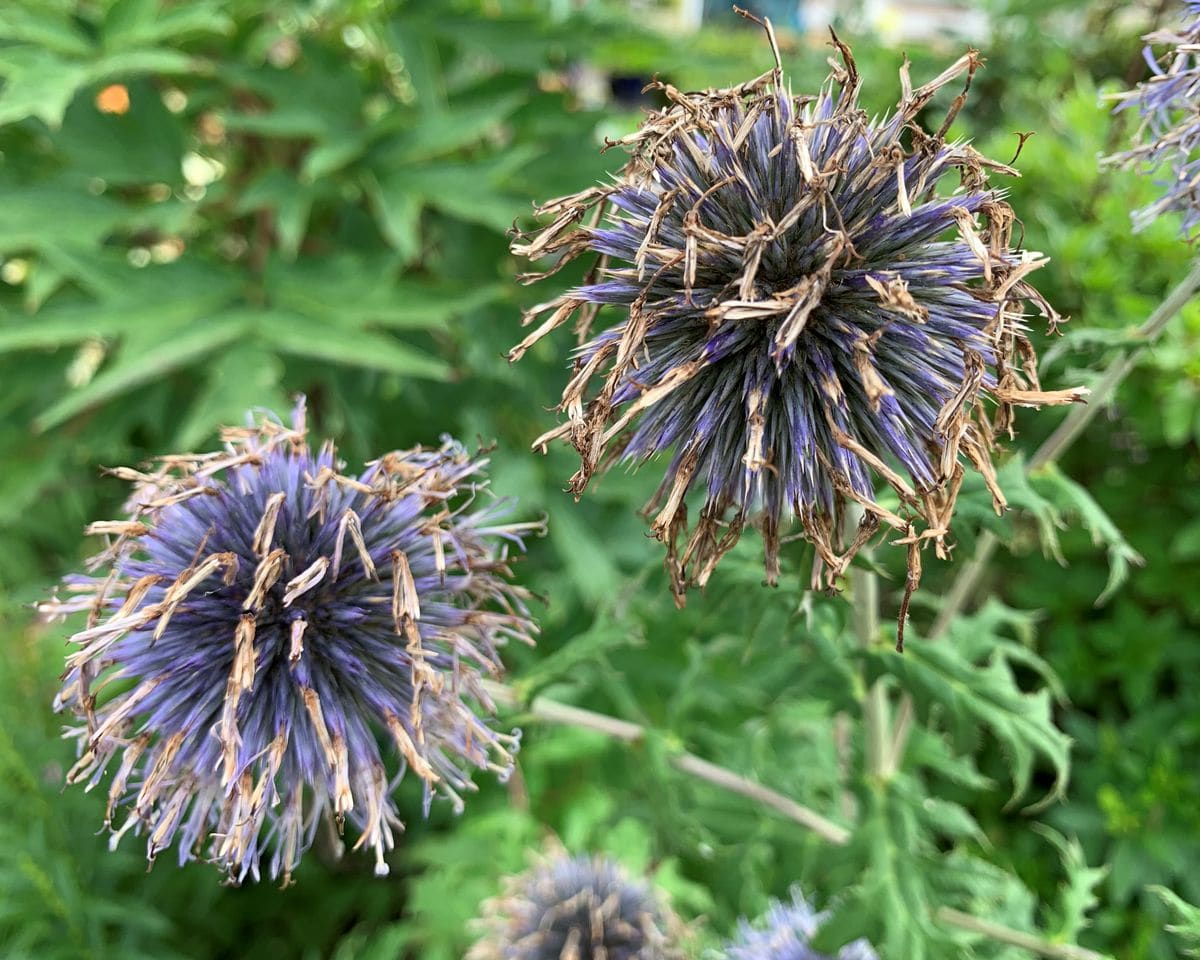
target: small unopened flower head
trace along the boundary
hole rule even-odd
[[[1133,90],[1120,95],[1117,110],[1135,109],[1141,118],[1132,149],[1108,158],[1109,162],[1133,167],[1156,178],[1162,189],[1159,199],[1132,214],[1134,230],[1139,232],[1163,214],[1181,213],[1181,235],[1190,240],[1200,225],[1200,0],[1186,0],[1184,24],[1176,29],[1165,29],[1147,35],[1144,55],[1153,75]],[[1159,56],[1155,52],[1155,47],[1166,48]]]
[[[1046,260],[1013,244],[1014,213],[987,181],[988,171],[1016,172],[944,137],[967,92],[959,94],[937,131],[925,131],[916,119],[945,85],[972,76],[981,61],[972,50],[933,80],[914,89],[906,62],[900,71],[901,97],[894,114],[874,121],[858,106],[860,78],[849,49],[834,37],[841,62],[816,96],[792,96],[779,66],[740,87],[692,93],[654,84],[670,102],[621,143],[632,155],[613,182],[546,203],[537,212],[553,222],[514,243],[513,251],[531,259],[559,256],[546,276],[578,256],[596,257],[584,283],[526,312],[537,328],[509,353],[512,360],[573,317],[578,338],[574,367],[560,404],[566,421],[537,439],[535,448],[562,439],[576,447],[582,462],[570,485],[578,495],[608,465],[669,457],[665,478],[647,508],[653,533],[668,547],[667,565],[678,601],[690,585],[702,585],[748,524],[762,533],[768,581],[777,580],[780,538],[794,520],[814,546],[830,586],[882,522],[909,544],[911,582],[916,581],[918,544],[931,539],[943,556],[955,499],[968,465],[983,474],[998,510],[1005,504],[990,463],[995,433],[1011,431],[1013,406],[1074,402],[1084,391],[1041,391],[1034,350],[1025,334],[1024,306],[1031,303],[1053,326],[1059,318],[1028,280]],[[848,505],[860,504],[864,519],[844,536],[842,515]],[[876,497],[876,484],[892,487],[892,498]]]
[[[525,873],[506,879],[504,894],[486,903],[480,925],[483,935],[468,955],[468,960],[679,960],[678,939],[681,924],[647,884],[629,876],[619,864],[605,857],[570,856],[559,850],[541,860]]]
[[[65,579],[66,596],[41,605],[50,617],[86,611],[86,623],[74,637],[56,707],[75,714],[80,757],[66,778],[90,789],[109,778],[106,821],[115,844],[126,831],[145,832],[150,860],[175,843],[180,863],[201,855],[224,867],[231,879],[258,878],[264,856],[271,875],[288,879],[323,821],[341,833],[347,820],[357,835],[353,847],[372,851],[380,874],[401,824],[392,792],[407,774],[421,782],[425,806],[440,792],[460,807],[473,768],[508,773],[519,739],[491,727],[492,706],[480,678],[502,670],[497,648],[510,639],[529,641],[535,629],[526,609],[526,591],[510,582],[508,554],[536,524],[504,523],[505,503],[489,500],[479,475],[486,463],[455,443],[388,453],[356,475],[343,474],[332,443],[310,450],[301,400],[288,427],[270,416],[251,427],[225,430],[223,451],[163,457],[145,470],[113,470],[134,485],[126,519],[92,524],[88,533],[106,536],[108,547],[88,563],[89,574]]]
[[[867,940],[859,940],[845,946],[833,957],[816,951],[809,944],[828,914],[815,911],[797,889],[789,903],[773,901],[764,917],[753,924],[745,920],[740,921],[737,937],[724,949],[723,960],[879,960]]]

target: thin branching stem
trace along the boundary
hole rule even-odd
[[[686,752],[681,752],[672,756],[671,761],[676,768],[687,774],[762,804],[809,829],[828,842],[840,846],[850,842],[850,831],[786,796],[747,778]],[[513,707],[521,707],[538,720],[591,730],[628,743],[637,743],[644,739],[647,730],[640,725],[538,696],[529,705],[522,705],[517,695],[510,688],[487,680],[485,686],[489,695],[498,703]]]
[[[976,917],[948,907],[941,907],[936,914],[938,920],[945,925],[980,934],[1002,943],[1008,944],[1053,960],[1109,960],[1109,956],[1078,946],[1048,941],[1031,934],[1010,929],[999,924]]]
[[[890,762],[890,713],[887,692],[882,680],[878,680],[867,691],[863,703],[863,716],[865,736],[866,770],[872,778],[886,780],[894,769]],[[877,641],[879,632],[879,585],[877,573],[864,566],[855,566],[849,573],[852,592],[853,618],[856,637],[863,648],[868,649]]]
[[[850,842],[851,832],[786,796],[732,771],[682,751],[674,755],[671,762],[681,772],[763,805],[800,824],[835,846],[844,846]],[[483,681],[487,694],[498,704],[511,708],[522,709],[538,720],[590,730],[627,743],[636,743],[644,740],[647,730],[641,725],[542,697],[536,697],[528,704],[522,704],[520,696],[510,688],[493,681]],[[1017,946],[1053,960],[1110,960],[1106,956],[1084,948],[1063,944],[1055,944],[1031,934],[1013,929],[949,908],[940,908],[936,917],[943,924],[978,933],[1000,942]]]

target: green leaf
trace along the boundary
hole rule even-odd
[[[1143,565],[1144,559],[1126,539],[1107,514],[1086,489],[1066,475],[1053,463],[1039,470],[1030,478],[1033,486],[1048,493],[1054,506],[1061,514],[1077,514],[1085,529],[1091,534],[1093,545],[1106,547],[1109,565],[1109,576],[1105,587],[1096,600],[1096,606],[1102,606],[1129,577],[1132,567]]]
[[[84,241],[96,242],[103,238],[127,217],[128,212],[122,205],[107,197],[92,195],[78,183],[58,183],[18,185],[0,180],[0,251],[11,254],[41,248],[54,241],[66,241],[75,246]]]
[[[1068,784],[1070,739],[1053,725],[1050,692],[1044,689],[1029,694],[1020,689],[1009,663],[1013,648],[999,645],[981,661],[965,652],[960,641],[974,630],[977,639],[981,631],[960,619],[947,639],[937,642],[914,640],[904,654],[869,652],[876,669],[894,675],[928,716],[935,704],[945,709],[958,734],[969,735],[982,726],[998,740],[1009,758],[1014,787],[1010,803],[1015,802],[1028,791],[1036,758],[1046,759],[1054,769],[1055,781],[1050,793],[1034,809],[1062,796]]]
[[[507,94],[483,103],[467,105],[451,104],[447,110],[434,115],[424,116],[412,128],[401,133],[379,149],[379,165],[385,169],[407,164],[417,165],[449,152],[477,143],[515,111],[526,99],[525,92]]]
[[[9,43],[25,43],[71,57],[86,57],[94,53],[94,47],[78,28],[73,20],[54,10],[9,3],[0,8],[0,33]]]
[[[279,357],[252,344],[238,344],[205,365],[206,383],[190,406],[175,435],[173,449],[196,450],[201,443],[214,435],[220,426],[241,424],[245,411],[258,407],[284,411],[289,405],[288,397],[281,387],[285,367]]]
[[[158,0],[116,0],[108,10],[102,29],[103,40],[106,48],[112,50],[137,43],[143,31],[155,22],[158,5]]]
[[[179,328],[161,327],[132,341],[119,353],[113,365],[104,369],[86,385],[70,393],[35,419],[35,428],[44,431],[57,426],[83,410],[102,403],[145,383],[152,382],[172,371],[200,359],[245,334],[249,318],[246,314],[231,312]]]
[[[1058,851],[1067,878],[1060,884],[1060,900],[1047,921],[1048,938],[1053,942],[1074,943],[1082,932],[1090,926],[1088,915],[1100,901],[1095,891],[1110,872],[1107,867],[1094,868],[1088,867],[1084,850],[1076,838],[1068,839],[1056,831],[1042,824],[1035,824],[1034,829],[1052,843]]]
[[[358,327],[367,325],[391,329],[442,328],[453,318],[494,300],[505,291],[503,286],[490,284],[474,286],[457,283],[414,280],[387,281],[395,266],[385,260],[348,257],[307,259],[293,266],[280,263],[272,264],[268,271],[268,286],[271,302],[323,322],[335,317],[338,324]]]
[[[257,333],[271,346],[285,353],[407,376],[430,379],[447,379],[450,368],[442,361],[389,337],[363,330],[337,329],[329,324],[300,315],[276,310],[256,313]]]
[[[28,46],[0,47],[0,75],[6,79],[0,94],[0,125],[10,124],[31,117],[40,119],[53,129],[59,127],[66,109],[80,87],[88,81],[90,74],[89,68],[81,63],[64,59],[44,49]]]
[[[1147,888],[1171,909],[1176,922],[1167,925],[1165,929],[1175,935],[1185,949],[1183,955],[1191,957],[1200,957],[1200,908],[1190,904],[1168,889],[1158,885]]]
[[[412,193],[385,189],[374,175],[367,173],[364,177],[364,187],[370,200],[380,231],[386,240],[401,257],[402,262],[409,263],[417,259],[421,253],[420,238],[420,219],[423,205],[421,199]]]

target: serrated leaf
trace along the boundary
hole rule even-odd
[[[88,65],[60,57],[45,49],[29,46],[0,47],[0,75],[6,79],[0,94],[0,125],[10,124],[31,117],[40,119],[53,129],[59,127],[66,109],[80,87],[88,81],[90,75]]]
[[[982,726],[998,740],[1009,758],[1014,788],[1010,803],[1016,802],[1028,791],[1037,757],[1047,760],[1053,768],[1056,780],[1049,794],[1035,808],[1063,796],[1069,772],[1070,739],[1053,725],[1050,692],[1044,689],[1029,694],[1020,689],[1002,650],[994,653],[982,664],[964,655],[953,635],[943,642],[913,641],[903,655],[868,653],[878,670],[892,674],[926,712],[935,704],[945,708],[960,734]]]
[[[1184,956],[1200,957],[1200,908],[1193,906],[1165,887],[1156,885],[1148,887],[1172,912],[1175,922],[1169,924],[1164,928],[1173,934],[1181,943],[1184,948]]]
[[[1091,534],[1095,546],[1105,546],[1108,555],[1109,573],[1106,585],[1096,601],[1096,606],[1102,606],[1129,577],[1132,567],[1143,565],[1144,559],[1127,540],[1102,508],[1085,488],[1066,475],[1053,463],[1035,472],[1030,479],[1035,488],[1049,493],[1053,503],[1062,514],[1072,513],[1078,516],[1085,529]]]
[[[1034,829],[1048,840],[1057,849],[1066,877],[1059,885],[1060,900],[1047,921],[1048,938],[1053,942],[1074,943],[1082,931],[1090,926],[1088,915],[1099,902],[1096,890],[1108,874],[1108,867],[1089,868],[1082,846],[1075,838],[1068,839],[1056,831],[1042,824],[1035,824]]]

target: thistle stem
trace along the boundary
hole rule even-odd
[[[1189,273],[1167,296],[1134,334],[1137,344],[1129,346],[1115,357],[1092,388],[1088,403],[1074,405],[1059,426],[1033,454],[1027,464],[1026,472],[1031,473],[1058,460],[1082,434],[1111,398],[1145,349],[1153,343],[1169,323],[1191,299],[1200,286],[1200,261],[1196,261]],[[978,538],[973,556],[960,570],[949,590],[929,635],[929,640],[939,640],[949,629],[975,591],[998,544],[998,538],[988,530]],[[911,729],[912,715],[912,699],[905,694],[898,706],[890,755],[897,764],[903,756]]]
[[[880,779],[888,779],[895,768],[890,763],[890,711],[886,690],[881,679],[869,688],[863,702],[863,715],[866,744],[866,764],[868,775]],[[849,572],[852,587],[853,619],[857,639],[863,648],[870,648],[879,636],[879,589],[878,576],[870,569],[855,567]]]
[[[762,804],[809,829],[828,842],[840,847],[849,844],[851,832],[782,794],[745,777],[689,753],[675,754],[671,762],[678,770],[725,790]],[[590,730],[627,743],[636,743],[644,740],[647,730],[641,725],[538,696],[525,706],[515,691],[499,683],[485,680],[483,685],[488,695],[498,704],[524,710],[538,720]],[[984,935],[1000,942],[1016,946],[1054,960],[1110,960],[1106,956],[1087,949],[1065,944],[1053,944],[1034,935],[1019,931],[943,906],[937,913],[937,919],[944,924]]]
[[[999,942],[1011,945],[1053,960],[1110,960],[1106,955],[1076,945],[1052,943],[1034,935],[1010,929],[998,924],[946,907],[941,907],[935,916],[943,924],[983,935]]]
[[[809,829],[828,842],[840,846],[848,843],[851,835],[848,830],[786,796],[758,783],[687,752],[672,755],[671,762],[680,771],[766,806]],[[637,743],[644,739],[647,730],[640,725],[538,696],[529,705],[522,705],[518,696],[509,688],[491,681],[484,681],[485,690],[496,702],[511,707],[522,708],[539,720],[591,730],[627,743]]]

